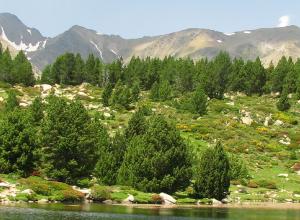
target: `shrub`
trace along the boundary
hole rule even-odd
[[[111,193],[108,187],[97,185],[96,185],[91,188],[91,195],[94,201],[102,202],[106,200],[111,199]]]
[[[277,189],[276,183],[273,181],[268,180],[264,179],[259,179],[261,180],[256,180],[255,183],[260,187],[266,188],[269,189]]]
[[[88,178],[85,178],[81,179],[77,181],[77,185],[80,187],[82,187],[86,188],[91,186],[90,180]]]
[[[237,156],[233,154],[230,154],[229,158],[230,168],[230,179],[233,180],[238,180],[245,179],[249,178],[249,173],[247,168],[243,160],[242,160]]]
[[[151,199],[154,204],[161,204],[162,202],[162,200],[159,194],[152,194]]]
[[[250,180],[248,184],[247,183],[247,187],[252,188],[258,188],[259,186],[257,183],[251,180]]]
[[[279,100],[276,105],[278,110],[281,111],[285,111],[289,110],[291,106],[288,100],[287,93],[285,92],[283,92]]]
[[[162,116],[152,116],[147,122],[145,133],[134,135],[128,145],[128,147],[124,157],[124,160],[118,174],[118,183],[121,185],[129,185],[145,192],[164,192],[171,193],[181,189],[185,189],[189,184],[191,174],[191,162],[188,147],[175,127],[167,122]]]
[[[84,198],[84,194],[78,191],[71,189],[66,189],[68,190],[64,190],[61,192],[63,196],[63,199],[60,201],[67,202],[74,202],[78,201],[78,202],[83,200]]]
[[[195,176],[195,182],[194,187],[196,194],[199,198],[214,198],[220,200],[226,197],[228,193],[230,184],[230,170],[229,161],[227,156],[220,142],[213,148],[207,148],[205,152],[202,154],[201,158],[197,172]]]

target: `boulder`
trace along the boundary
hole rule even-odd
[[[225,104],[229,105],[234,106],[235,104],[233,101],[232,102],[228,102]]]
[[[281,120],[276,120],[274,123],[275,126],[280,126],[284,124]]]
[[[77,94],[81,96],[87,97],[88,96],[85,92],[79,91]]]
[[[292,169],[296,172],[300,171],[300,162],[298,162],[294,164],[291,168]]]
[[[283,139],[279,140],[279,143],[286,145],[290,145],[291,144],[291,140],[288,136],[284,135]]]
[[[45,204],[49,202],[49,200],[47,199],[41,199],[36,202],[40,204]]]
[[[130,204],[134,202],[135,200],[133,195],[129,194],[128,193],[128,197],[121,202],[124,204]]]
[[[252,124],[253,120],[250,116],[246,116],[241,118],[243,124],[250,125]]]
[[[279,177],[283,177],[287,178],[288,176],[289,175],[285,173],[282,173],[277,175]]]
[[[232,202],[230,198],[225,198],[220,201],[224,204],[227,204]]]
[[[26,189],[24,190],[20,193],[31,195],[35,192],[34,191],[30,189]]]
[[[102,202],[105,204],[113,204],[113,201],[109,199],[110,200],[106,200]]]
[[[43,92],[46,92],[52,89],[52,86],[48,84],[41,84],[40,87]]]
[[[271,119],[272,121],[272,116],[270,113],[270,116],[266,117],[264,122],[264,126],[267,126],[265,127],[269,126]]]
[[[163,204],[168,205],[176,204],[176,200],[171,196],[165,193],[160,193],[159,195]]]
[[[212,199],[212,204],[214,205],[218,205],[222,204],[222,202],[218,200],[214,199]]]
[[[111,114],[107,112],[104,112],[103,115],[105,117],[111,117]]]
[[[6,188],[10,188],[11,186],[9,183],[5,182],[0,182],[0,187]]]

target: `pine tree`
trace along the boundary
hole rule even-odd
[[[286,90],[284,90],[281,95],[279,100],[276,105],[278,110],[281,111],[285,111],[289,110],[291,106],[289,102],[288,97]]]
[[[8,97],[5,103],[5,111],[12,111],[18,107],[19,107],[19,102],[17,98],[16,93],[13,91],[11,89],[8,93]]]
[[[14,81],[12,74],[11,76],[11,72],[13,65],[13,63],[9,49],[7,48],[4,52],[3,54],[2,52],[0,67],[0,80],[6,82],[10,83]]]
[[[215,147],[206,149],[204,153],[202,154],[198,169],[195,178],[194,190],[195,190],[197,197],[202,198],[214,198],[218,200],[225,198],[229,191],[230,181],[230,170],[229,161],[227,156],[220,142],[219,141]]]
[[[136,136],[145,134],[147,126],[146,119],[144,113],[139,109],[138,111],[133,114],[129,121],[124,133],[127,141],[129,141],[134,137]]]
[[[16,110],[7,113],[3,119],[0,124],[0,173],[15,173],[19,174],[24,177],[29,176],[36,167],[37,157],[38,144],[37,140],[38,140],[36,127],[34,127],[29,113],[25,110],[16,109]]]
[[[176,128],[165,121],[165,119],[161,116],[154,116],[149,119],[147,129],[144,135],[138,135],[133,137],[129,143],[125,155],[124,160],[118,174],[118,183],[131,186],[146,192],[164,192],[171,193],[186,188],[190,183],[189,181],[191,177],[191,163],[187,145],[184,142]]]
[[[132,89],[131,90],[131,99],[133,102],[137,102],[139,100],[140,90],[139,83],[135,82],[133,85]]]
[[[88,113],[82,104],[77,101],[69,104],[62,98],[51,96],[48,99],[48,104],[46,107],[46,114],[41,126],[41,139],[43,154],[43,167],[47,176],[54,179],[72,184],[76,184],[77,181],[83,178],[88,178],[92,173],[97,161],[97,150],[102,139],[99,135],[100,128],[93,123]]]
[[[44,115],[43,112],[44,109],[41,97],[36,97],[33,101],[30,107],[30,111],[34,122],[37,124],[39,124],[43,118]]]
[[[196,90],[193,94],[191,99],[192,109],[193,107],[192,112],[200,115],[204,115],[207,111],[207,97],[202,87],[203,86],[198,86]]]
[[[105,87],[104,89],[101,98],[102,96],[102,102],[103,106],[107,106],[105,107],[109,106],[110,103],[109,102],[110,99],[113,91],[113,87],[109,82]]]
[[[24,84],[26,86],[30,86],[34,85],[35,81],[35,79],[33,73],[31,64],[27,59],[23,51],[20,51],[17,55],[13,61],[13,65],[11,74],[12,76],[11,84],[20,83]]]
[[[99,180],[102,184],[113,185],[117,184],[116,183],[118,171],[123,161],[127,146],[127,143],[124,137],[124,136],[119,133],[117,133],[115,137],[112,140],[112,142],[104,145],[100,148],[99,153],[98,163],[96,165],[94,174]]]

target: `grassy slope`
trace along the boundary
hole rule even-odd
[[[169,102],[161,103],[152,102],[147,98],[147,94],[143,93],[141,99],[137,105],[140,106],[144,104],[148,105],[152,111],[165,115],[171,121],[180,129],[182,136],[190,143],[191,149],[197,157],[203,149],[209,145],[214,143],[216,139],[221,139],[228,152],[235,153],[241,156],[246,163],[254,180],[266,179],[273,180],[276,184],[279,190],[267,190],[263,188],[247,189],[250,194],[233,193],[237,190],[237,186],[232,186],[232,197],[236,199],[247,200],[264,200],[275,194],[279,201],[288,198],[292,198],[293,192],[299,191],[300,177],[289,169],[296,160],[290,160],[291,152],[296,150],[299,160],[300,136],[300,129],[299,125],[293,125],[293,121],[300,121],[300,106],[295,99],[291,99],[292,107],[288,113],[279,112],[276,108],[275,104],[278,99],[269,95],[260,97],[255,96],[249,97],[234,95],[223,100],[210,100],[209,105],[208,114],[199,118],[185,111],[179,111],[172,107]],[[112,135],[118,130],[122,130],[126,125],[133,112],[124,110],[117,111],[101,107],[101,89],[89,86],[82,90],[91,97],[76,96],[87,106],[91,104],[100,106],[95,109],[89,110],[92,115],[97,112],[104,113],[108,113],[113,117],[104,117],[104,123]],[[34,88],[21,88],[20,99],[33,99],[40,91]],[[249,112],[254,122],[250,125],[246,125],[242,124],[240,119],[242,110]],[[285,123],[281,126],[272,125],[264,126],[265,118],[271,114],[273,122],[278,119]],[[81,89],[78,87],[69,87],[63,91],[64,95],[71,94],[75,94]],[[286,134],[291,140],[291,145],[285,145],[278,143]],[[0,96],[5,98],[7,88],[0,88]],[[289,173],[288,178],[277,177],[281,173]]]

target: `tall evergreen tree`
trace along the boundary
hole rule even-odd
[[[195,177],[195,181],[194,188],[196,193],[199,198],[214,198],[218,200],[225,198],[229,191],[230,181],[230,167],[228,158],[220,142],[218,142],[216,146],[212,148],[209,148],[202,154],[198,169]]]
[[[108,107],[110,103],[109,102],[110,99],[113,91],[113,87],[109,82],[105,87],[102,94],[101,99],[102,97],[102,104],[107,107],[107,105]]]
[[[87,112],[81,103],[77,102],[71,102],[69,105],[64,99],[53,96],[48,98],[48,103],[46,110],[45,119],[43,120],[41,132],[41,140],[43,151],[43,165],[46,175],[51,178],[73,184],[80,179],[89,177],[92,172],[97,161],[97,154],[94,153],[97,151],[99,140],[98,131],[100,128],[95,127],[90,118]]]
[[[24,177],[26,177],[30,175],[32,171],[36,168],[38,144],[37,141],[38,140],[36,127],[34,127],[29,113],[25,110],[16,109],[15,111],[8,112],[0,124],[0,173],[17,173]]]
[[[8,97],[5,103],[5,104],[4,108],[7,112],[15,110],[18,106],[19,108],[19,102],[16,95],[16,92],[15,92],[11,90],[9,91],[8,92]]]
[[[174,126],[167,123],[163,117],[159,116],[153,116],[148,122],[148,126],[144,135],[139,135],[132,138],[128,145],[123,162],[118,175],[118,183],[120,184],[132,186],[140,190],[148,192],[162,192],[172,193],[178,190],[183,189],[190,184],[191,170],[191,164],[187,146]]]
[[[291,106],[289,102],[288,97],[287,90],[284,90],[281,95],[279,100],[276,105],[278,110],[281,111],[285,111],[289,110]]]
[[[193,114],[194,113],[201,115],[204,115],[207,111],[207,97],[203,90],[202,86],[198,86],[196,90],[192,96],[191,101]]]

